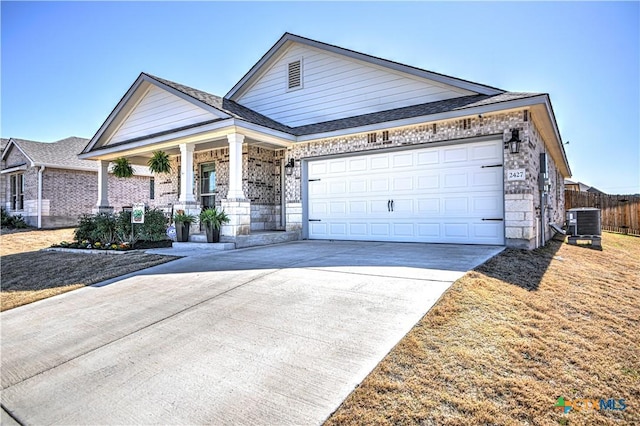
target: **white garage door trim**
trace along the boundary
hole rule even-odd
[[[397,150],[369,152],[308,160],[303,178],[305,183],[305,235],[311,239],[481,244],[504,245],[504,203],[503,144],[501,140],[492,139],[470,142]]]

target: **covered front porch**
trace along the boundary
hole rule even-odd
[[[299,231],[300,223],[287,223],[286,188],[300,178],[299,164],[289,164],[288,150],[292,145],[294,136],[276,128],[263,116],[264,126],[243,119],[241,106],[195,89],[145,74],[141,74],[78,158],[98,161],[98,197],[94,211],[113,212],[107,181],[110,163],[119,158],[125,158],[133,165],[146,166],[154,152],[161,151],[169,156],[171,171],[154,175],[153,196],[156,205],[171,213],[181,210],[197,217],[203,209],[214,207],[225,210],[231,221],[221,227],[221,239],[228,240],[256,232],[271,231]],[[201,233],[199,223],[192,223],[191,234]],[[131,203],[140,202],[132,198]]]

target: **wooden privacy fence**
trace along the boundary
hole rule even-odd
[[[569,191],[565,191],[565,209],[568,210],[572,208],[585,207],[592,207],[601,209],[601,215],[602,229],[609,231],[633,235],[640,236],[640,196],[636,195],[619,195],[597,194],[585,192]]]

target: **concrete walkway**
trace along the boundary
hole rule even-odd
[[[266,424],[321,424],[353,389],[430,308],[453,282],[467,271],[501,251],[502,247],[380,243],[302,241],[284,244],[215,253],[203,253],[160,265],[108,284],[89,287],[2,313],[2,418],[3,424],[12,422],[9,415],[22,424]]]

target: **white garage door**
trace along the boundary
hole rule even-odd
[[[503,186],[503,147],[500,141],[483,142],[309,161],[308,166],[308,234],[310,239],[320,239],[487,244],[504,245]]]

